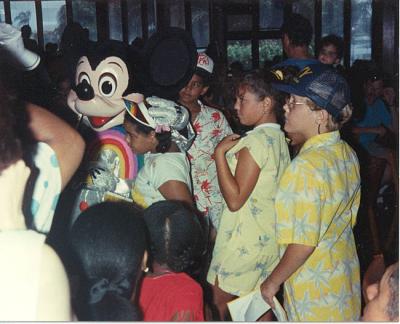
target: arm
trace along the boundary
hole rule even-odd
[[[272,299],[278,291],[281,284],[284,282],[305,263],[308,258],[313,252],[316,248],[313,246],[309,246],[301,244],[289,244],[282,258],[278,264],[268,278],[262,283],[261,288],[261,292],[264,299],[272,308],[274,308],[274,304]]]
[[[230,211],[238,211],[244,204],[253,190],[257,182],[260,173],[260,169],[250,154],[249,150],[246,148],[241,149],[238,153],[238,160],[235,172],[235,176],[231,174],[225,155],[226,152],[237,143],[238,135],[229,135],[217,147],[215,153],[215,158],[217,170],[218,182],[223,196]]]
[[[191,321],[195,321],[194,315],[191,310],[190,312],[189,310],[187,311],[180,311],[176,312],[170,320],[171,321],[175,322],[176,321],[181,321],[186,322]]]
[[[355,134],[368,133],[373,133],[379,135],[383,135],[386,131],[386,129],[385,128],[381,126],[373,127],[363,127],[355,126],[352,128],[352,132]]]
[[[169,180],[161,185],[158,189],[162,195],[166,200],[178,200],[186,202],[190,204],[191,205],[193,205],[193,202],[192,195],[187,185],[183,182],[175,180]]]
[[[61,189],[62,191],[73,175],[79,166],[83,156],[85,144],[81,136],[71,127],[65,122],[45,109],[30,103],[27,103],[27,108],[30,118],[29,128],[30,127],[36,140],[46,143],[54,150],[57,156],[60,167],[61,177]]]

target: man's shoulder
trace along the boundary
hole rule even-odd
[[[288,65],[299,67],[297,68],[302,69],[305,67],[309,65],[318,64],[323,64],[316,59],[312,58],[302,59],[293,58],[289,58],[277,64],[276,64],[272,67],[273,69],[276,68],[286,66],[290,66]]]

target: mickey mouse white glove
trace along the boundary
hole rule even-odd
[[[151,106],[148,110],[149,114],[154,120],[156,125],[160,125],[160,124],[169,126],[177,130],[180,130],[186,127],[189,122],[190,118],[189,111],[184,107],[175,102],[170,100],[164,99],[154,96],[145,99],[146,102]]]
[[[40,56],[26,49],[24,46],[20,30],[16,28],[11,25],[4,23],[0,23],[0,47],[10,53],[15,60],[26,70],[29,71],[35,69],[39,65],[40,61]]]

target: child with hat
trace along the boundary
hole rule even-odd
[[[219,188],[216,171],[216,167],[213,154],[216,146],[224,137],[232,133],[230,126],[221,111],[203,104],[199,99],[203,95],[207,92],[213,72],[214,63],[210,57],[204,53],[198,54],[197,66],[195,72],[191,79],[179,93],[179,102],[186,107],[187,107],[191,114],[191,120],[197,136],[188,152],[191,165],[191,172],[193,183],[194,199],[199,211],[209,218],[214,228],[218,228],[223,205],[223,199]]]
[[[359,263],[352,229],[355,224],[360,200],[360,186],[359,163],[356,155],[349,145],[340,138],[339,128],[352,116],[349,88],[344,78],[327,65],[309,65],[284,83],[274,83],[274,88],[291,94],[285,107],[285,131],[301,134],[306,140],[298,154],[285,171],[280,181],[275,201],[277,238],[281,253],[281,257],[278,264],[261,286],[261,291],[265,300],[274,308],[272,297],[279,291],[280,285],[284,282],[284,292],[285,308],[289,321],[356,321],[360,319],[361,299]]]
[[[172,101],[155,97],[150,97],[138,104],[125,99],[126,109],[124,127],[127,133],[126,138],[127,143],[136,154],[144,154],[144,165],[140,170],[135,180],[132,191],[132,198],[139,205],[145,208],[158,201],[175,199],[193,204],[189,162],[186,156],[186,152],[190,146],[195,135],[190,123],[189,113],[186,108],[178,105]]]

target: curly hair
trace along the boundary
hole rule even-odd
[[[169,200],[154,203],[144,211],[144,218],[149,232],[150,252],[151,259],[161,265],[165,265],[171,270],[175,272],[185,272],[190,274],[198,266],[205,247],[205,234],[194,210],[182,202]]]
[[[282,35],[286,34],[291,42],[294,46],[306,46],[308,47],[311,41],[313,34],[313,29],[308,19],[299,14],[293,13],[285,18],[284,22],[282,25],[280,30]]]

